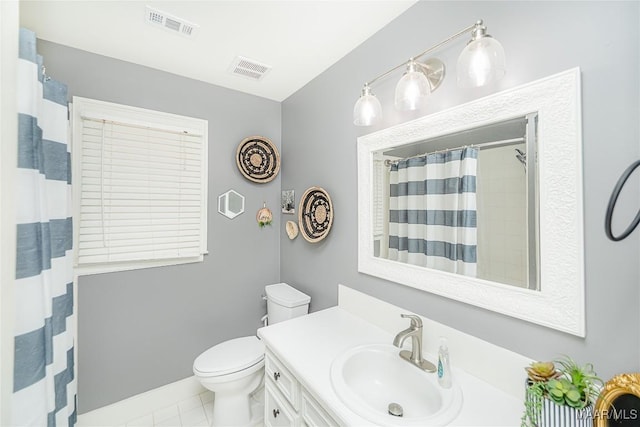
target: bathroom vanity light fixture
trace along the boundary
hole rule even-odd
[[[457,68],[457,78],[459,86],[465,88],[483,86],[499,80],[505,73],[505,57],[503,48],[499,42],[487,34],[483,21],[479,20],[474,24],[469,26],[412,58],[365,83],[361,94],[354,107],[354,124],[358,126],[368,126],[373,124],[382,116],[382,108],[380,102],[371,90],[371,85],[377,81],[402,68],[406,69],[395,90],[395,107],[400,110],[414,110],[419,108],[430,93],[437,89],[443,80],[445,73],[444,63],[436,58],[430,58],[425,61],[416,60],[467,33],[471,32],[471,39],[463,50],[458,59]]]

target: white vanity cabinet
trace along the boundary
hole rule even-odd
[[[297,426],[299,417],[297,413],[292,407],[291,405],[277,389],[273,385],[272,381],[267,380],[265,386],[265,406],[264,423],[266,427],[285,426]]]
[[[267,348],[265,359],[265,407],[264,424],[268,427],[284,426],[299,427],[330,427],[339,425],[299,382],[291,372]]]
[[[396,325],[391,329],[400,331],[407,324],[400,316],[405,310],[359,294],[349,295],[343,291],[340,301],[347,305],[351,297],[359,303],[351,306],[353,311],[370,313],[370,321],[340,307],[334,307],[258,329],[258,335],[266,346],[265,365],[265,403],[264,422],[266,426],[289,426],[302,427],[311,426],[356,427],[375,424],[356,413],[358,408],[347,403],[336,393],[332,380],[332,366],[352,349],[382,345],[389,347],[395,334],[376,326],[380,324]],[[512,427],[520,424],[524,394],[521,378],[523,366],[528,366],[532,360],[429,320],[429,330],[433,332],[425,342],[434,343],[438,335],[453,337],[459,347],[451,346],[457,359],[466,363],[465,369],[454,368],[454,377],[464,396],[461,410],[450,426]],[[500,378],[497,383],[511,391],[507,392],[464,371],[473,368],[486,377]],[[500,361],[497,368],[494,363],[482,363],[468,354],[490,354],[489,360]],[[495,402],[500,402],[500,410],[495,410]],[[509,375],[503,378],[506,371]]]

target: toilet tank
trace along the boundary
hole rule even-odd
[[[265,286],[265,290],[267,299],[268,324],[272,324],[300,316],[307,315],[310,301],[310,297],[285,283],[280,283],[271,285]]]

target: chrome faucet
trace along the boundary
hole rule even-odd
[[[395,337],[393,343],[394,346],[401,348],[407,337],[411,337],[412,343],[412,351],[403,350],[399,352],[400,357],[406,360],[421,369],[428,372],[435,372],[436,368],[434,364],[422,358],[422,321],[419,316],[406,314],[401,314],[401,318],[409,318],[411,321],[410,327],[398,333]]]

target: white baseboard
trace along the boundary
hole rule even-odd
[[[426,354],[437,355],[440,335],[447,338],[452,367],[462,370],[494,386],[507,393],[520,399],[524,399],[524,388],[523,383],[525,376],[524,368],[531,363],[532,359],[480,339],[424,317],[420,316],[423,321],[423,350]],[[414,313],[342,285],[338,285],[339,307],[393,334],[407,328],[409,324],[408,320],[400,317],[401,313]]]
[[[206,390],[194,376],[186,378],[134,396],[104,407],[79,415],[77,426],[82,427],[113,426],[121,426],[132,420],[136,419],[168,406],[177,404],[179,402],[198,395]]]

